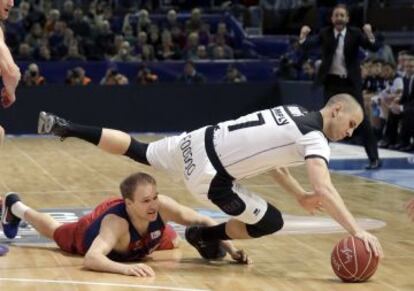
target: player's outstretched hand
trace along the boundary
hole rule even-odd
[[[233,260],[240,264],[251,264],[253,263],[252,259],[248,256],[244,250],[237,250],[235,251],[230,253],[231,256]]]
[[[313,215],[317,211],[323,210],[322,209],[321,195],[317,194],[313,192],[306,192],[305,194],[297,198],[298,202],[305,210],[309,212]]]
[[[143,263],[137,263],[139,264],[127,265],[126,264],[125,271],[125,275],[131,276],[144,277],[154,277],[155,275],[155,273],[151,267]]]
[[[373,235],[365,231],[361,231],[354,235],[357,237],[363,240],[367,251],[369,252],[373,251],[375,256],[380,256],[378,257],[383,258],[384,256],[383,252],[382,247],[378,239]]]
[[[1,93],[1,103],[4,109],[9,107],[15,102],[16,98],[14,93],[12,94],[11,94],[4,88],[2,88]]]

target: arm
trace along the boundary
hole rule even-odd
[[[122,236],[129,231],[128,229],[128,225],[125,220],[114,215],[108,215],[103,219],[98,236],[94,240],[91,246],[87,252],[84,259],[84,267],[88,269],[103,272],[115,273],[133,276],[143,277],[154,276],[153,270],[148,266],[144,264],[138,264],[130,265],[117,262],[110,260],[107,256],[114,248]]]
[[[407,213],[410,219],[414,222],[414,198],[412,199],[411,200],[407,202],[406,207]]]
[[[301,29],[299,37],[299,42],[300,48],[304,50],[308,50],[321,44],[321,40],[320,33],[319,34],[312,37],[309,37],[309,34],[311,31],[310,27],[305,25]]]
[[[305,191],[296,179],[292,176],[287,168],[278,168],[271,171],[270,173],[273,179],[287,192],[297,199],[298,203],[305,209],[313,214],[315,210],[320,208],[320,195],[316,195],[313,193]]]
[[[321,159],[313,158],[306,160],[306,166],[310,182],[315,192],[321,196],[322,205],[327,213],[346,229],[351,235],[358,237],[364,240],[367,250],[370,251],[369,245],[370,245],[375,254],[382,256],[382,251],[381,246],[376,237],[363,230],[356,222],[354,218],[345,205],[341,197],[333,185],[330,176],[326,163]]]
[[[162,195],[158,195],[161,205],[160,209],[160,213],[164,221],[172,221],[182,225],[200,225],[211,226],[218,225],[216,221],[209,217],[201,215],[192,209],[181,204],[180,204],[173,199],[169,197]],[[222,245],[231,256],[235,260],[240,263],[250,264],[251,260],[247,256],[242,250],[238,250],[230,241],[222,241]]]
[[[380,49],[381,45],[376,39],[372,31],[372,28],[370,24],[365,24],[363,27],[364,34],[360,33],[360,45],[365,49],[376,52],[377,51]]]
[[[15,91],[21,77],[20,69],[18,67],[15,63],[12,56],[10,51],[5,42],[3,30],[0,28],[0,69],[3,81],[4,87],[1,92],[2,97],[1,102],[4,108],[11,106],[15,101]]]

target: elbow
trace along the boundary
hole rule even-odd
[[[86,269],[93,270],[94,268],[96,259],[94,255],[93,254],[89,254],[87,253],[84,257],[83,263],[83,267]]]

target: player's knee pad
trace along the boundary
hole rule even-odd
[[[268,203],[267,205],[267,209],[265,214],[260,221],[254,224],[247,224],[246,227],[247,231],[250,236],[255,238],[271,234],[278,231],[283,228],[284,222],[282,216],[279,210],[272,205]]]
[[[129,147],[127,151],[124,155],[129,157],[134,160],[147,165],[150,165],[147,159],[146,154],[148,146],[148,144],[144,143],[142,143],[131,137],[131,142]]]
[[[232,216],[237,216],[244,212],[246,208],[244,201],[236,194],[232,190],[233,184],[231,180],[225,179],[219,176],[216,176],[211,183],[210,188],[208,194],[208,198],[225,213]]]

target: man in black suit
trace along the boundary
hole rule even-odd
[[[317,77],[317,82],[324,86],[324,93],[325,103],[333,96],[339,93],[347,93],[351,95],[360,103],[363,108],[362,85],[362,81],[359,56],[359,51],[360,47],[374,51],[378,50],[380,46],[376,42],[370,24],[365,24],[363,28],[364,34],[359,28],[347,26],[349,19],[349,13],[345,5],[340,4],[334,7],[331,18],[333,26],[323,28],[318,35],[308,38],[311,29],[307,26],[303,26],[301,29],[299,42],[302,48],[306,50],[317,45],[321,45],[322,60]],[[365,150],[368,156],[370,161],[366,169],[376,169],[380,167],[380,163],[378,152],[377,141],[372,128],[367,117],[365,117],[356,134],[362,138]]]

